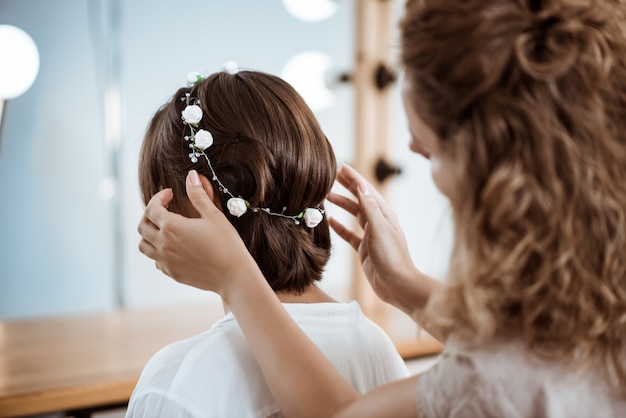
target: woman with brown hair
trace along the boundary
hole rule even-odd
[[[206,197],[222,210],[245,244],[246,252],[259,266],[269,285],[293,319],[346,378],[362,393],[389,382],[408,376],[407,369],[388,336],[362,314],[357,302],[338,303],[317,287],[331,252],[330,231],[322,204],[336,177],[336,165],[333,150],[311,111],[292,87],[278,77],[254,71],[241,71],[234,73],[220,72],[207,77],[194,75],[189,87],[180,89],[156,113],[149,124],[140,153],[139,178],[144,202],[166,185],[171,185],[169,210],[193,218],[199,215],[186,197],[184,184],[188,171],[192,170]],[[205,333],[164,347],[146,365],[129,403],[127,417],[221,417],[274,416],[279,410],[232,314],[228,314]],[[220,236],[204,236],[203,249],[187,246],[185,250],[207,259],[222,246]]]
[[[331,220],[333,228],[358,251],[371,284],[380,297],[404,310],[447,344],[438,364],[423,374],[376,389],[364,396],[356,394],[294,327],[262,283],[261,274],[249,258],[232,269],[234,257],[223,254],[190,266],[174,246],[176,242],[197,242],[187,220],[164,211],[164,194],[154,196],[140,225],[142,252],[159,262],[162,270],[177,280],[219,292],[229,302],[284,413],[289,416],[367,416],[626,417],[626,5],[620,0],[410,0],[401,27],[401,55],[405,73],[403,96],[412,136],[410,148],[429,158],[434,182],[452,203],[456,238],[445,284],[424,276],[413,264],[395,216],[369,184],[347,166],[341,169],[338,178],[359,200],[331,194],[329,199],[356,216],[364,230],[360,235]],[[229,254],[241,246],[209,203],[193,196],[192,201],[201,212],[203,233],[229,236]],[[308,359],[310,378],[304,382],[288,371],[292,351]],[[223,269],[233,273],[228,281],[220,280]],[[290,330],[279,335],[268,324]],[[190,181],[187,186],[192,194],[198,188]],[[280,354],[282,361],[276,365],[271,359]]]

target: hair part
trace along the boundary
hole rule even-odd
[[[242,71],[232,74],[222,72],[214,74],[190,87],[178,90],[169,101],[158,110],[149,124],[140,153],[139,178],[143,200],[146,204],[153,194],[166,187],[172,187],[174,198],[168,209],[189,216],[192,209],[185,192],[185,177],[192,168],[212,181],[212,174],[205,160],[201,159],[195,164],[190,161],[188,143],[183,137],[189,133],[180,116],[187,103],[180,100],[187,93],[200,100],[203,116],[199,128],[207,130],[213,135],[214,144],[205,150],[219,179],[232,193],[244,197],[252,206],[269,208],[275,213],[298,214],[307,207],[323,207],[323,203],[335,180],[336,162],[332,148],[312,112],[298,93],[286,82],[276,76],[254,71]],[[273,290],[299,294],[316,281],[320,280],[331,250],[329,225],[325,217],[317,227],[309,229],[304,224],[296,225],[293,220],[249,211],[238,219],[225,211],[227,217],[239,233]],[[224,209],[229,196],[220,191],[214,182],[216,195]],[[219,237],[206,237],[213,240],[219,245]]]

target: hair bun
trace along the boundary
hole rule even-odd
[[[515,43],[515,55],[523,71],[533,78],[541,80],[551,80],[558,79],[584,60],[587,71],[606,72],[608,43],[605,37],[606,31],[600,29],[608,24],[612,12],[605,1],[556,0],[538,1],[529,1],[528,9],[530,16],[528,28],[519,35]]]

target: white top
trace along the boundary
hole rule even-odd
[[[125,418],[220,417],[280,417],[279,408],[271,395],[258,366],[233,315],[229,314],[212,326],[210,330],[191,338],[174,343],[162,349],[150,359],[146,365],[131,397]],[[357,302],[343,303],[283,304],[295,321],[328,358],[338,370],[361,394],[379,385],[408,376],[408,371],[391,340],[382,329],[365,317]]]
[[[551,418],[626,417],[626,398],[618,393],[617,387],[611,387],[598,369],[584,370],[573,372],[562,364],[543,361],[532,355],[519,338],[503,338],[473,347],[452,341],[448,343],[438,363],[422,375],[418,381],[416,393],[420,418],[443,417],[540,417]]]

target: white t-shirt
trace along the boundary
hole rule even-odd
[[[626,417],[626,398],[619,394],[616,387],[609,385],[597,368],[573,372],[563,364],[544,361],[531,354],[519,337],[500,337],[479,346],[472,346],[454,341],[448,343],[438,362],[418,379],[416,392],[418,410],[420,418],[446,417],[504,417],[508,418],[529,417],[553,418]]]
[[[174,343],[162,349],[149,360],[144,369],[129,402],[126,418],[219,417],[267,417],[282,416],[266,384],[262,374],[233,315],[229,314],[213,325],[211,329],[197,336]],[[327,357],[338,371],[362,394],[380,385],[408,376],[408,371],[391,340],[382,329],[365,317],[357,302],[338,303],[283,304],[294,320]]]

